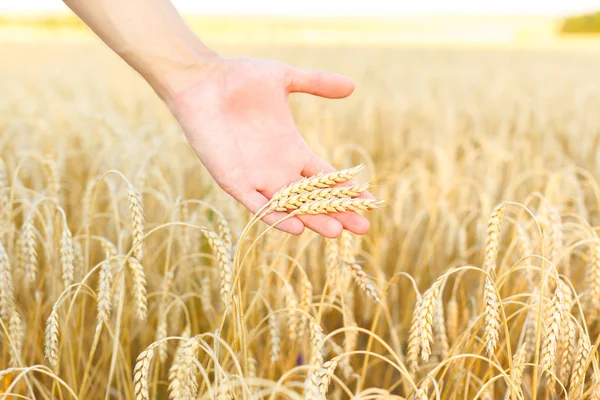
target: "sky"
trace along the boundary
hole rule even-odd
[[[213,14],[260,14],[293,15],[402,15],[430,13],[453,13],[468,14],[561,16],[575,14],[600,9],[600,0],[503,0],[499,1],[485,0],[365,0],[212,0],[172,0],[181,12]],[[0,0],[0,12],[56,11],[67,10],[61,0]]]

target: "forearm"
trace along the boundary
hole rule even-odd
[[[204,45],[185,23],[175,8],[169,0],[63,0],[105,43],[138,72],[143,76],[163,100],[185,88],[201,75],[200,73],[205,65],[218,58],[217,54]]]

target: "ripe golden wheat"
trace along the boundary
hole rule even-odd
[[[309,64],[312,59],[353,76],[361,89],[347,101],[321,104],[308,97],[291,99],[295,122],[312,149],[341,169],[308,177],[281,188],[257,215],[252,216],[216,185],[188,146],[179,126],[145,85],[97,44],[83,43],[4,45],[0,44],[0,301],[0,396],[45,399],[421,399],[597,399],[600,395],[598,340],[600,332],[600,162],[596,153],[600,138],[599,60],[592,52],[508,51],[385,49],[335,49],[251,50],[261,55]],[[372,228],[363,238],[345,231],[339,239],[326,239],[308,232],[293,238],[259,222],[265,214],[277,211],[291,216],[356,211],[368,217]],[[386,203],[363,196],[367,189]]]

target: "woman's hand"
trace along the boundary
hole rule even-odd
[[[278,62],[248,58],[221,59],[217,58],[203,66],[197,75],[197,81],[190,83],[188,88],[166,98],[166,102],[182,127],[191,146],[217,183],[228,193],[255,214],[283,185],[320,172],[329,172],[335,169],[313,153],[297,130],[288,106],[289,93],[301,92],[329,98],[344,98],[354,91],[354,83],[350,78],[329,72],[298,69]],[[365,234],[370,226],[367,219],[353,212],[335,214],[291,217],[276,227],[293,235],[302,233],[305,226],[326,237],[338,237],[344,228],[357,234]],[[287,214],[277,212],[264,217],[265,222],[273,225]]]

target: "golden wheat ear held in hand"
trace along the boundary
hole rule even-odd
[[[346,182],[352,179],[363,168],[362,164],[348,169],[318,174],[290,184],[282,188],[274,195],[266,212],[279,211],[291,211],[295,214],[321,214],[350,211],[366,211],[379,208],[382,202],[373,199],[359,198],[361,194],[369,188],[368,184],[348,186],[335,186],[336,184]]]

